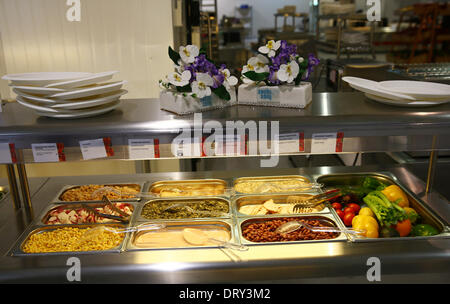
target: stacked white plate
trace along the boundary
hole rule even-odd
[[[342,79],[348,83],[354,89],[364,92],[368,98],[382,103],[396,106],[409,107],[423,107],[439,105],[450,102],[450,85],[438,83],[420,81],[398,80],[378,82],[356,77],[343,77]]]
[[[24,106],[35,110],[38,115],[57,118],[78,118],[96,116],[110,111],[118,107],[120,103],[120,97],[128,92],[121,88],[127,81],[110,81],[118,71],[110,71],[99,73],[67,72],[52,72],[13,74],[3,76],[2,79],[9,80],[13,92],[17,94],[16,101]]]

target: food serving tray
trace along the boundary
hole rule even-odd
[[[294,192],[289,194],[275,194],[253,195],[248,195],[235,197],[232,201],[233,210],[234,214],[238,217],[266,217],[276,215],[282,215],[287,216],[295,214],[295,215],[315,213],[330,213],[330,209],[327,202],[324,203],[324,207],[322,210],[318,211],[299,213],[268,213],[264,215],[253,215],[247,214],[240,212],[241,207],[249,205],[261,205],[265,202],[271,199],[273,200],[275,204],[286,204],[288,197],[293,196],[312,196],[318,194],[316,193],[305,192],[297,193]]]
[[[97,185],[103,185],[104,187],[113,186],[126,186],[139,187],[139,191],[138,194],[142,194],[145,189],[144,188],[145,182],[134,182],[130,183],[99,183],[95,184],[91,183],[87,184],[71,185],[67,185],[63,186],[61,190],[60,190],[52,201],[52,202],[57,203],[63,203],[67,204],[81,202],[98,202],[102,200],[87,200],[69,201],[65,201],[60,198],[65,192],[69,190],[78,188],[82,186]],[[142,200],[139,196],[135,198],[117,199],[111,199],[111,201],[117,202],[121,201],[122,202],[134,202]]]
[[[186,228],[206,229],[209,228],[222,229],[226,231],[230,234],[230,238],[229,242],[240,244],[240,241],[235,229],[235,226],[232,219],[222,219],[218,220],[208,219],[192,219],[194,220],[172,221],[166,221],[164,231],[179,230]],[[140,247],[135,244],[138,237],[147,233],[156,233],[151,231],[138,231],[136,232],[130,233],[124,248],[125,251],[145,251],[150,250],[183,249],[216,248],[220,246],[216,245],[208,245],[178,246],[170,247],[172,246],[152,247]],[[156,221],[145,221],[135,225],[138,226],[153,223]]]
[[[439,235],[429,236],[399,237],[377,238],[356,238],[354,242],[372,242],[387,241],[410,240],[420,240],[438,238],[450,238],[450,227],[437,215],[425,203],[409,190],[400,183],[394,175],[389,172],[369,172],[367,173],[354,173],[319,175],[316,178],[317,182],[324,184],[324,187],[349,186],[356,186],[360,185],[365,177],[370,177],[389,185],[396,185],[402,189],[408,197],[409,202],[411,207],[419,214],[422,219],[422,223],[430,224],[438,229]],[[336,214],[336,217],[341,224],[344,225],[339,217]],[[331,211],[335,214],[334,210]]]
[[[263,223],[272,220],[282,218],[297,218],[309,220],[320,219],[326,223],[330,226],[334,227],[343,228],[341,224],[337,221],[335,216],[330,213],[325,214],[309,214],[293,215],[289,216],[275,215],[268,217],[245,217],[237,219],[237,225],[239,236],[241,240],[241,244],[246,245],[281,245],[292,244],[315,243],[345,241],[349,241],[347,234],[341,233],[335,238],[328,239],[312,240],[284,241],[274,242],[253,242],[247,239],[243,235],[243,231],[247,225],[254,223]]]
[[[73,202],[68,204],[54,203],[48,205],[37,219],[39,219],[34,223],[37,225],[56,225],[60,226],[65,224],[47,224],[45,223],[49,218],[52,211],[59,208],[75,209],[79,209],[84,208],[83,204],[93,208],[103,207],[106,203],[99,202],[95,202],[77,203]],[[129,204],[132,208],[132,213],[130,216],[130,223],[136,209],[137,202],[123,201],[116,201],[112,204],[118,203],[122,203]],[[105,223],[80,223],[80,225],[105,224]],[[107,223],[118,223],[118,221],[111,220],[112,221]]]
[[[225,180],[217,179],[195,179],[191,180],[179,180],[163,181],[159,181],[152,183],[149,187],[148,192],[158,197],[171,198],[177,197],[214,196],[224,196],[229,197],[229,189],[227,189],[227,183]],[[165,189],[174,189],[173,193],[161,193]],[[188,191],[197,191],[201,189],[201,193],[191,193]],[[209,190],[203,189],[201,188],[206,188]]]
[[[118,224],[116,223],[112,224],[108,223],[109,224],[92,224],[88,225],[84,224],[72,225],[46,225],[42,226],[30,225],[16,242],[13,248],[9,251],[8,255],[17,256],[42,256],[65,255],[94,254],[115,253],[120,253],[123,248],[128,236],[126,232],[125,236],[121,243],[117,246],[113,248],[107,250],[89,251],[74,251],[54,252],[32,253],[27,253],[23,251],[23,247],[27,240],[34,234],[41,233],[46,231],[50,231],[66,227],[79,228],[95,227],[103,225],[108,227],[119,228],[125,228],[129,225]]]
[[[176,221],[183,220],[206,219],[226,219],[232,217],[232,210],[231,201],[223,197],[215,196],[201,196],[197,197],[188,197],[166,198],[159,198],[146,201],[144,204],[139,204],[138,209],[134,211],[135,215],[132,219],[136,222],[161,221]],[[227,204],[228,208],[228,212],[221,216],[213,217],[209,216],[189,218],[184,217],[180,218],[169,218],[171,219],[163,218],[147,218],[141,215],[146,205],[152,203],[159,203],[182,204],[190,203],[199,201],[204,201],[207,200],[216,200],[221,201]]]
[[[277,193],[300,192],[315,192],[315,190],[313,189],[296,190],[292,187],[287,186],[280,191],[273,191],[264,193],[247,191],[240,191],[239,185],[245,182],[265,183],[267,185],[274,181],[277,182],[287,181],[291,180],[298,181],[305,183],[313,183],[312,177],[299,175],[285,175],[281,176],[268,176],[246,177],[242,177],[234,179],[233,184],[233,189],[236,195],[262,194],[273,193]]]

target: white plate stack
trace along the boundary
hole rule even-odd
[[[17,94],[17,102],[24,106],[35,110],[38,115],[56,118],[67,119],[89,117],[99,115],[110,111],[118,107],[120,103],[120,97],[128,92],[121,88],[127,81],[110,81],[117,71],[110,71],[99,73],[69,72],[52,72],[13,74],[3,76],[2,79],[9,80],[14,93]]]
[[[438,105],[450,102],[450,85],[445,84],[421,81],[397,80],[378,82],[361,78],[348,76],[341,78],[345,81],[354,89],[364,92],[369,99],[386,104],[405,107],[425,107]]]

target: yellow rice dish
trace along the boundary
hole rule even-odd
[[[48,231],[44,231],[39,233],[35,233],[30,236],[22,246],[22,250],[26,253],[37,253],[60,252],[85,251],[99,251],[112,249],[120,245],[124,238],[124,233],[116,233],[105,230],[96,233],[95,238],[91,237],[88,238],[84,237],[84,233],[91,228],[83,228],[65,227]]]

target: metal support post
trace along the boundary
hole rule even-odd
[[[20,209],[21,205],[21,201],[19,193],[17,181],[14,166],[15,165],[9,164],[6,165],[8,179],[10,191],[14,207],[15,211],[16,210]]]
[[[34,218],[34,213],[32,204],[31,199],[28,180],[25,167],[25,164],[17,164],[19,179],[20,184],[22,193],[22,197],[24,204],[25,210],[27,215],[30,220]]]
[[[438,153],[435,149],[437,137],[436,135],[433,136],[432,145],[432,149],[429,160],[427,176],[426,187],[426,192],[427,194],[431,192],[435,175],[435,171]]]

